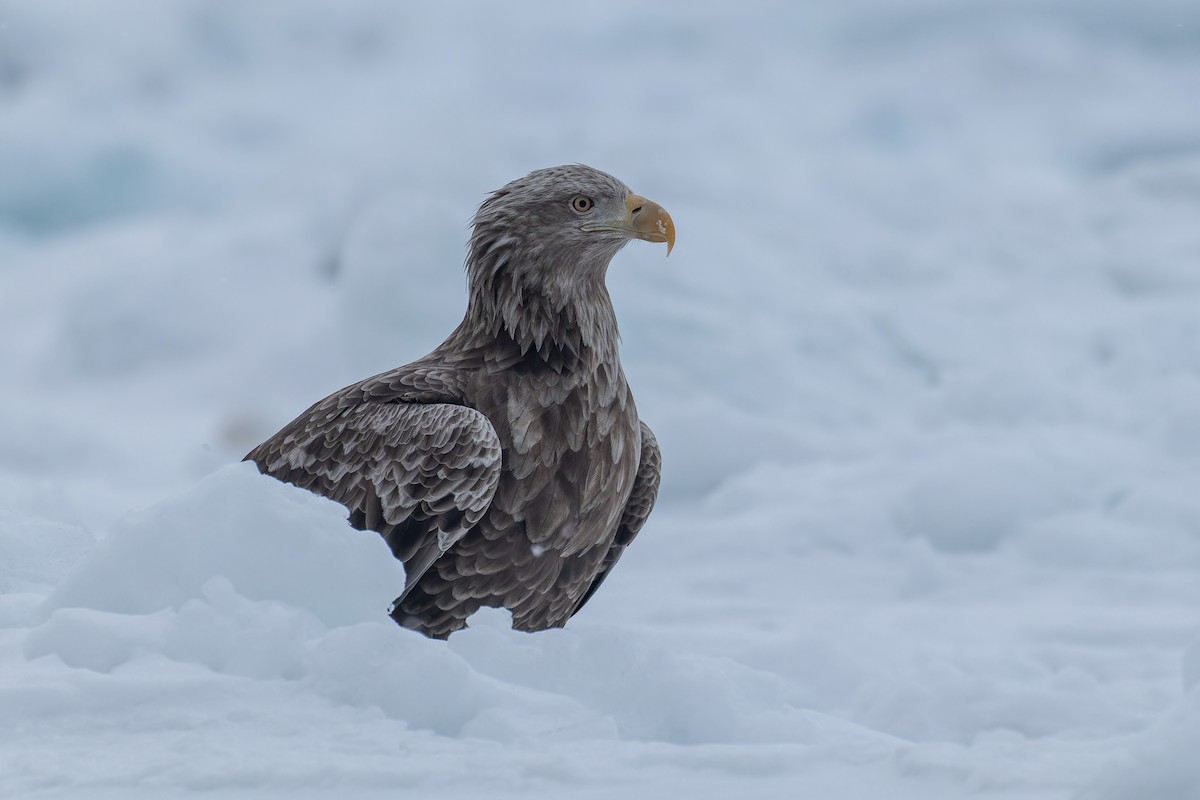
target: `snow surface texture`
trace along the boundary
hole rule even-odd
[[[822,3],[401,4],[385,0],[0,1],[0,771],[2,798],[607,797],[1200,799],[1200,6],[1192,0],[887,0]],[[634,243],[609,273],[639,407],[663,444],[666,477],[658,510],[599,595],[564,631],[520,635],[494,610],[443,644],[396,629],[384,614],[403,578],[380,540],[350,529],[339,506],[262,477],[237,459],[327,391],[426,353],[460,319],[466,221],[486,192],[534,168],[575,160],[604,168],[671,210],[679,229],[676,252]]]

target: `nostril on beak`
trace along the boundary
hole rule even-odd
[[[635,215],[641,212],[642,208],[641,204],[630,211],[631,215]]]

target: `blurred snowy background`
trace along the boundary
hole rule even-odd
[[[1081,798],[1100,800],[1200,798],[1200,445],[1200,6],[1192,0],[857,0],[850,2],[505,4],[290,0],[0,0],[0,796],[30,798],[576,797]],[[383,614],[402,577],[379,540],[349,530],[341,508],[229,464],[329,390],[424,354],[461,318],[466,222],[486,192],[535,168],[577,160],[611,172],[675,216],[678,248],[627,247],[610,270],[628,376],[664,450],[666,477],[658,511],[600,594],[566,630],[531,636],[509,632],[504,613],[483,613],[446,645],[397,630]]]

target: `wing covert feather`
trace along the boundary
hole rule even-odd
[[[655,505],[661,477],[661,453],[656,438],[651,430],[644,422],[640,422],[641,440],[640,458],[632,490],[625,505],[613,542],[605,556],[597,573],[591,584],[571,614],[577,613],[598,589],[626,549],[644,525]]]
[[[327,401],[308,411],[247,455],[264,473],[340,502],[350,510],[350,522],[357,528],[379,531],[406,569],[405,595],[430,566],[484,516],[495,492],[502,460],[500,440],[485,414],[469,407],[450,403],[358,403],[341,406]]]

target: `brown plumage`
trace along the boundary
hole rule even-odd
[[[563,626],[590,598],[648,518],[657,493],[661,460],[655,437],[639,417],[619,360],[617,323],[604,281],[609,261],[632,237],[674,245],[674,223],[661,207],[638,196],[613,177],[581,164],[536,171],[492,193],[475,215],[467,262],[471,298],[463,321],[438,348],[420,360],[351,385],[317,403],[247,455],[265,473],[343,503],[355,528],[379,531],[406,568],[406,583],[391,612],[398,624],[444,639],[482,605],[509,608],[516,629],[531,631]]]

